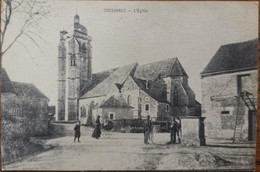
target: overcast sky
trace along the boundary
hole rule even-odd
[[[139,2],[135,1],[127,2],[115,2],[59,1],[49,1],[51,14],[48,18],[40,22],[43,31],[41,34],[47,42],[39,42],[41,51],[24,37],[19,40],[28,46],[31,56],[21,44],[16,43],[6,54],[3,62],[3,66],[7,71],[11,80],[32,83],[41,90],[44,94],[50,98],[50,105],[56,105],[57,97],[57,75],[59,32],[61,29],[72,30],[73,26],[73,18],[77,11],[80,18],[80,23],[87,27],[88,31],[88,35],[92,37],[93,67],[93,73],[108,69],[136,62],[142,64],[174,57],[177,57],[189,76],[189,83],[196,95],[196,99],[200,102],[201,96],[200,73],[221,45],[229,43],[244,41],[257,38],[258,34],[258,2],[168,2]],[[103,12],[109,8],[117,8],[131,10],[138,8],[147,10],[149,12],[140,14],[131,12],[121,13]],[[15,17],[9,28],[9,34],[14,36],[20,23]]]

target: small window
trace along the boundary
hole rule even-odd
[[[110,113],[109,115],[109,119],[114,119],[114,113]]]
[[[149,111],[150,109],[150,108],[149,104],[146,104],[145,107],[145,111]]]
[[[149,97],[147,97],[146,96],[145,101],[149,101]]]
[[[139,98],[139,103],[143,102],[142,101],[142,98]]]
[[[127,104],[130,105],[131,105],[131,99],[130,94],[127,98]]]
[[[167,103],[166,108],[166,112],[169,112],[169,105]]]
[[[71,64],[69,65],[73,66],[76,66],[75,60],[71,60]]]
[[[221,111],[221,114],[230,114],[230,111]]]

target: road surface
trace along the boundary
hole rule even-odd
[[[46,145],[51,145],[53,148],[47,151],[25,158],[22,161],[3,166],[3,169],[10,170],[164,170],[191,169],[195,168],[202,169],[206,168],[211,169],[217,168],[222,169],[233,169],[237,168],[252,169],[254,165],[253,147],[248,147],[240,148],[229,146],[217,146],[195,147],[197,146],[188,147],[184,145],[169,145],[165,144],[169,141],[169,133],[160,133],[154,135],[154,144],[145,145],[143,142],[143,134],[125,133],[115,133],[103,132],[101,139],[95,139],[90,137],[91,131],[87,133],[82,133],[81,142],[73,143],[73,137],[64,137],[46,140],[44,141]]]

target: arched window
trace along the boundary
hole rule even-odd
[[[127,100],[127,104],[130,105],[131,105],[131,99],[130,95],[128,95]]]
[[[173,95],[173,104],[174,106],[178,106],[179,104],[179,103],[178,100],[179,102],[178,97],[178,90],[177,86],[174,86]]]

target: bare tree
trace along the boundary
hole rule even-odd
[[[23,36],[27,37],[33,44],[39,48],[38,40],[46,41],[41,36],[42,31],[39,22],[39,21],[46,17],[49,13],[48,8],[46,1],[40,0],[2,0],[1,17],[1,47],[0,45],[1,51],[1,62],[3,57],[8,50],[16,43],[21,44],[26,50],[30,54],[29,50],[25,42],[18,40]],[[17,32],[6,35],[10,29],[10,27],[18,27],[20,28],[15,28]],[[20,22],[13,25],[12,21],[15,22]],[[8,42],[5,40],[8,35],[10,38],[8,36]],[[13,21],[15,19],[20,19],[16,21]]]

